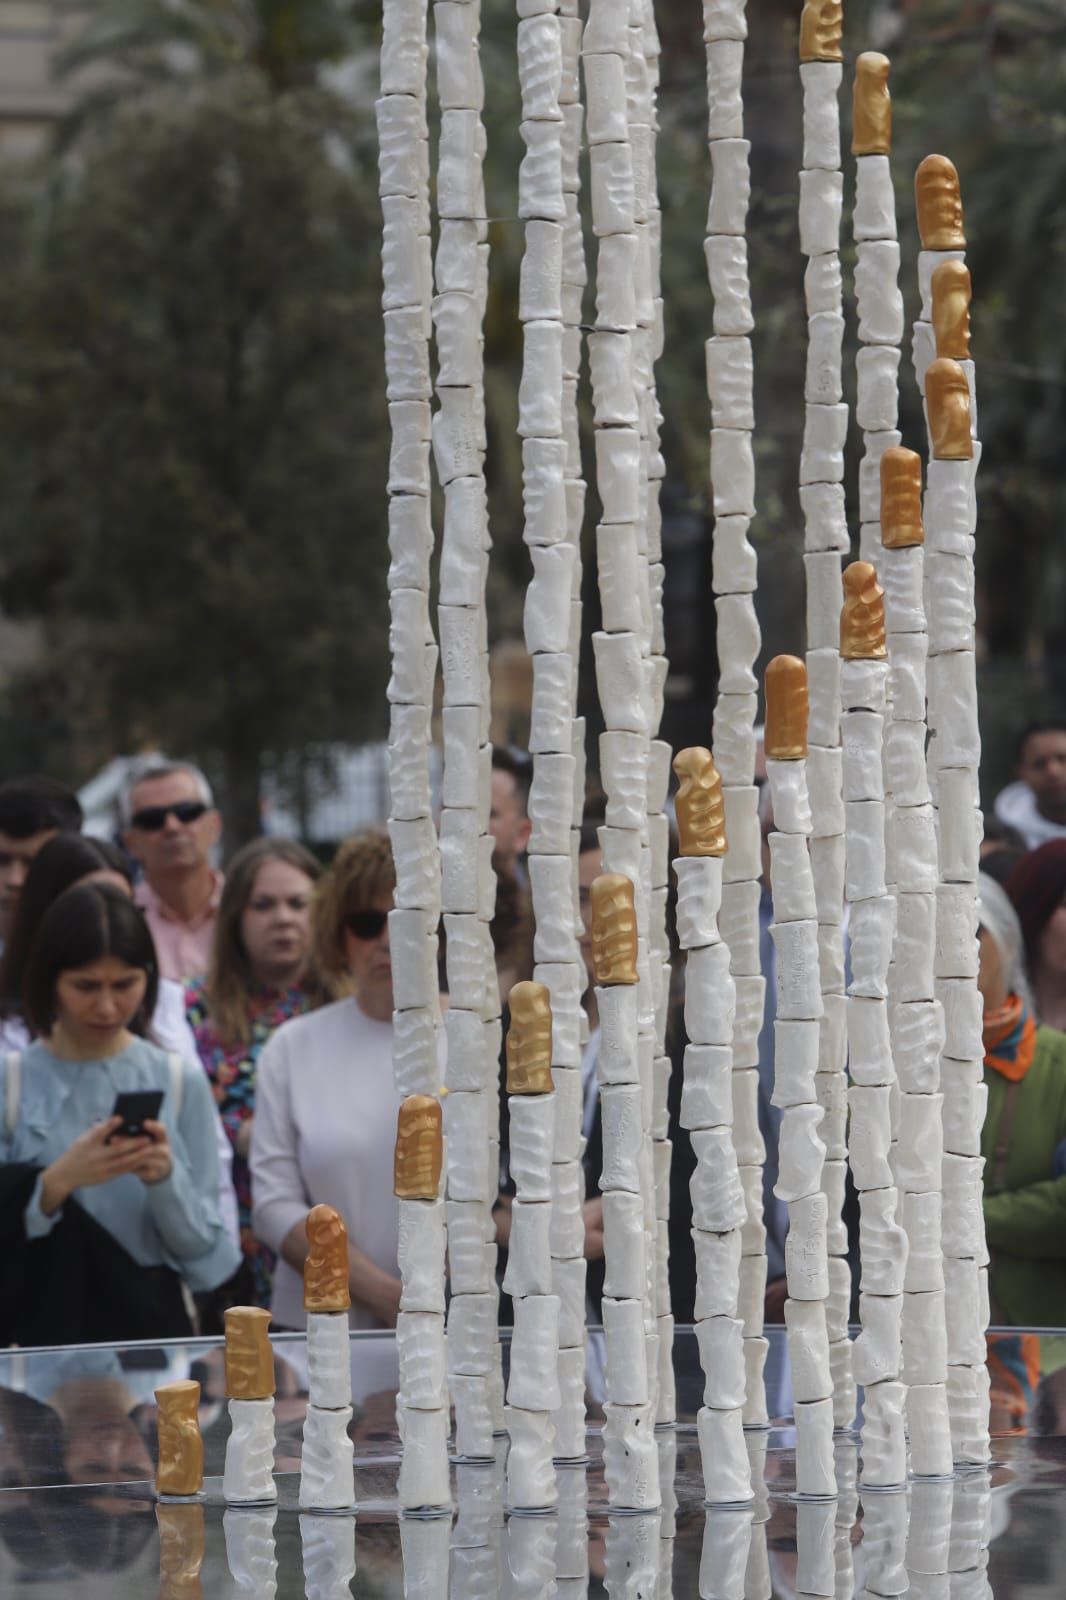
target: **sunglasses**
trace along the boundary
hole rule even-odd
[[[153,832],[162,830],[168,816],[172,815],[181,823],[185,825],[191,824],[200,819],[209,809],[203,802],[183,801],[171,805],[146,807],[135,812],[130,819],[131,826],[140,830]]]
[[[386,926],[388,914],[383,910],[369,909],[347,914],[344,920],[346,928],[356,938],[368,942],[379,938]]]

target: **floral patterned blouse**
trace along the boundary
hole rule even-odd
[[[253,1273],[256,1303],[269,1308],[275,1256],[253,1235],[250,1173],[247,1160],[237,1154],[236,1144],[241,1125],[254,1115],[257,1061],[269,1037],[285,1022],[311,1009],[316,999],[309,984],[302,982],[281,991],[263,986],[254,987],[249,996],[250,1041],[227,1044],[222,1041],[206,1006],[206,978],[200,977],[186,984],[186,1011],[202,1064],[210,1081],[225,1131],[234,1147],[233,1178],[237,1198],[242,1252]]]

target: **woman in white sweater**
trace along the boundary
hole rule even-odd
[[[399,1100],[392,1081],[392,982],[387,915],[393,904],[395,876],[388,837],[376,832],[354,836],[342,846],[315,904],[315,935],[318,971],[346,998],[284,1024],[269,1041],[260,1058],[250,1160],[254,1233],[280,1257],[275,1275],[272,1308],[275,1326],[288,1329],[305,1328],[301,1272],[307,1253],[306,1212],[319,1202],[333,1205],[345,1219],[349,1240],[350,1323],[353,1328],[394,1327],[401,1293],[397,1262],[398,1204],[393,1194],[393,1156]]]

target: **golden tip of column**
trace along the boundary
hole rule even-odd
[[[350,1306],[348,1246],[347,1231],[343,1217],[334,1207],[320,1203],[310,1210],[306,1219],[306,1230],[309,1246],[309,1253],[304,1264],[304,1307],[308,1313],[333,1313],[346,1312]]]
[[[850,563],[843,573],[844,596],[840,625],[840,654],[844,660],[883,660],[887,658],[884,600],[884,592],[878,582],[876,570],[872,563],[860,560]]]
[[[799,58],[802,64],[820,61],[838,62],[843,60],[842,43],[843,9],[842,0],[806,0],[801,13],[800,25]]]
[[[915,191],[918,227],[923,250],[962,250],[966,244],[959,176],[954,164],[949,158],[939,154],[929,154],[917,167],[915,179]]]
[[[594,976],[597,983],[604,986],[637,984],[637,928],[634,885],[628,877],[615,873],[605,873],[593,880],[590,892],[592,918],[591,941]]]
[[[806,758],[807,752],[808,697],[807,670],[803,660],[793,655],[781,654],[772,659],[765,670],[764,685],[766,703],[764,745],[766,758],[778,760],[796,760]]]
[[[969,383],[965,371],[958,362],[949,358],[936,358],[925,372],[925,395],[933,459],[939,460],[968,460],[973,458],[973,447]]]
[[[403,1101],[398,1114],[394,1164],[394,1193],[400,1199],[433,1201],[438,1197],[443,1159],[443,1124],[441,1103],[435,1097],[423,1095],[410,1095]]]
[[[270,1398],[275,1392],[274,1358],[268,1335],[271,1313],[263,1307],[239,1306],[227,1308],[224,1313],[225,1341],[224,1365],[227,1398],[242,1400],[258,1400]]]
[[[681,782],[675,801],[681,856],[724,856],[726,849],[724,806],[721,776],[708,749],[696,746],[683,749],[674,757],[673,770]]]
[[[892,116],[891,97],[888,85],[890,62],[888,57],[878,52],[871,51],[860,54],[857,59],[853,87],[853,117],[852,154],[856,156],[877,154],[886,155],[891,152],[892,130]]]
[[[510,1020],[505,1044],[506,1064],[506,1088],[508,1094],[532,1095],[552,1093],[554,1086],[551,1068],[552,1046],[552,1016],[550,991],[545,984],[532,981],[522,981],[512,986],[508,998]]]
[[[881,542],[888,550],[922,545],[924,541],[924,527],[922,517],[922,474],[921,459],[917,452],[898,445],[883,451],[880,463],[880,512]]]

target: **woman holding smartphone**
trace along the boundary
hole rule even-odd
[[[169,1056],[142,1036],[155,1006],[158,976],[154,946],[141,912],[116,887],[81,883],[60,896],[45,914],[26,966],[22,1008],[36,1041],[0,1064],[0,1341],[27,1344],[180,1336],[191,1330],[181,1286],[209,1290],[233,1274],[240,1257],[219,1215],[215,1115],[209,1087],[199,1066]],[[116,1112],[119,1095],[162,1091],[161,1109],[132,1132]]]

